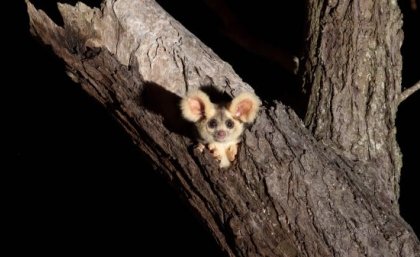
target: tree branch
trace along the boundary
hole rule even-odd
[[[401,14],[395,1],[372,1],[358,0],[349,2],[345,0],[331,1],[310,0],[308,2],[309,18],[308,39],[306,60],[302,62],[304,87],[309,89],[311,93],[305,122],[317,138],[329,146],[334,148],[351,160],[359,161],[365,165],[372,165],[372,172],[381,172],[381,176],[372,182],[397,207],[399,187],[399,177],[402,161],[395,135],[395,120],[401,81],[402,58],[399,50],[403,39]],[[393,70],[385,68],[393,66]]]
[[[410,0],[410,6],[413,11],[417,11],[417,5],[416,0]]]
[[[229,170],[220,170],[217,163],[208,152],[200,153],[192,149],[193,139],[186,123],[180,118],[178,103],[187,90],[209,83],[231,95],[251,88],[240,79],[229,66],[151,0],[104,1],[101,9],[92,9],[80,3],[75,6],[59,5],[65,26],[60,27],[53,23],[45,13],[36,9],[27,1],[31,30],[66,63],[68,74],[117,118],[138,147],[175,187],[207,225],[221,247],[228,256],[394,256],[417,256],[420,251],[420,243],[409,226],[399,215],[398,211],[373,190],[367,188],[358,174],[366,172],[363,166],[358,166],[316,141],[293,111],[279,103],[263,108],[255,124],[245,132],[237,160]]]
[[[405,90],[400,94],[399,103],[401,103],[418,90],[420,89],[420,81],[418,81],[418,82],[409,88],[408,88]]]

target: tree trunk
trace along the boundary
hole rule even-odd
[[[349,1],[345,0],[328,1],[310,0],[308,4],[309,16],[307,53],[303,71],[304,86],[312,90],[306,118],[306,123],[313,132],[314,136],[328,146],[337,150],[348,159],[352,160],[362,165],[366,165],[364,174],[366,186],[376,193],[381,200],[389,202],[397,208],[400,171],[402,165],[401,156],[396,140],[395,119],[400,96],[402,60],[400,52],[403,37],[401,14],[396,1],[374,0]]]
[[[335,22],[345,23],[350,21],[340,17],[346,4],[309,2],[310,32],[308,55],[304,73],[305,83],[312,91],[307,121],[314,135],[304,125],[294,112],[280,103],[263,107],[254,125],[246,131],[236,161],[229,170],[221,170],[208,152],[201,153],[193,149],[194,139],[187,123],[180,118],[178,102],[187,91],[205,85],[211,85],[233,96],[244,90],[253,90],[235,74],[232,68],[151,0],[107,0],[100,10],[80,3],[75,6],[58,5],[64,21],[64,27],[57,26],[46,15],[27,1],[32,33],[49,45],[66,64],[69,76],[117,117],[139,148],[162,173],[180,192],[206,224],[223,251],[230,256],[419,256],[420,244],[410,226],[400,217],[396,206],[398,173],[401,163],[394,132],[395,105],[394,98],[398,97],[401,63],[399,52],[401,35],[391,40],[389,34],[399,29],[401,20],[391,2],[366,6],[374,17],[380,16],[378,12],[384,8],[395,23],[371,24],[366,28],[339,34],[342,41],[330,42],[326,33],[330,27],[325,20],[336,14]],[[343,64],[334,61],[330,45],[343,47],[336,51],[351,62],[341,72],[332,72]],[[376,52],[361,52],[352,46],[363,47],[357,37],[362,30],[361,39],[376,43]],[[360,9],[351,9],[355,12],[344,12],[352,19],[356,14],[368,18]],[[362,72],[357,83],[352,82],[352,76],[359,75],[354,70]],[[383,32],[367,33],[386,25]],[[347,35],[354,39],[345,47]],[[346,117],[354,117],[351,125]],[[346,90],[339,94],[336,89]],[[338,8],[328,9],[332,4]]]

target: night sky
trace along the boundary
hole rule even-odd
[[[12,228],[6,233],[16,253],[26,251],[49,254],[80,253],[116,253],[120,255],[130,252],[141,255],[146,252],[153,252],[152,256],[221,256],[210,235],[179,198],[176,193],[144,159],[116,121],[106,110],[67,77],[64,65],[53,53],[30,35],[25,4],[21,1],[7,1],[15,3],[9,11],[15,16],[5,24],[3,41],[6,45],[4,56],[12,54],[3,64],[7,66],[3,80],[3,118],[5,141],[6,163],[10,162],[12,168],[4,168],[2,172],[11,178],[3,180],[8,189],[5,197],[7,222]],[[257,88],[257,93],[263,97],[274,96],[270,90],[279,84],[291,85],[282,89],[289,97],[283,101],[296,107],[301,103],[295,99],[297,80],[272,63],[268,63],[233,44],[220,31],[220,25],[215,17],[201,1],[157,1],[176,18],[208,45],[223,59],[229,62],[243,79]],[[398,140],[404,156],[404,164],[401,180],[401,211],[403,216],[420,235],[418,203],[420,195],[419,113],[420,109],[420,91],[401,104],[397,118]],[[280,11],[270,7],[268,11],[245,4],[232,6],[239,18],[258,35],[293,52],[297,52],[303,25],[299,21],[303,16],[299,4],[290,4]],[[405,16],[404,21],[405,39],[402,51],[404,60],[403,87],[410,86],[420,79],[420,42],[415,33],[419,34],[419,10],[412,12],[406,4],[401,4]],[[59,17],[53,1],[32,1],[44,9],[59,22]],[[276,28],[276,35],[271,34],[273,24],[286,24]],[[294,14],[286,19],[288,13]]]

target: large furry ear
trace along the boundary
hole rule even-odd
[[[243,92],[233,99],[230,104],[228,109],[231,114],[236,118],[242,121],[242,122],[246,122],[248,123],[253,122],[256,117],[257,114],[261,103],[260,99],[254,94],[249,92]]]
[[[216,111],[214,104],[210,100],[207,94],[200,90],[196,90],[189,93],[182,99],[181,104],[181,108],[182,114],[184,118],[190,121],[195,122],[203,118],[208,118],[214,115]]]

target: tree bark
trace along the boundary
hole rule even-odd
[[[194,139],[187,123],[180,118],[178,102],[187,91],[205,85],[211,85],[233,96],[244,90],[253,90],[237,76],[231,67],[172,18],[152,0],[107,0],[100,10],[79,3],[75,6],[59,5],[65,26],[60,27],[53,23],[46,14],[27,2],[32,33],[51,46],[54,52],[66,63],[68,74],[117,118],[138,147],[176,188],[205,223],[227,256],[420,256],[420,243],[411,228],[399,215],[395,202],[400,163],[394,132],[395,100],[398,96],[400,60],[399,45],[383,46],[378,51],[394,50],[386,61],[380,53],[374,60],[382,60],[380,68],[371,64],[371,75],[354,85],[350,80],[344,80],[347,70],[339,74],[323,73],[323,78],[332,80],[329,87],[332,91],[338,83],[348,91],[353,90],[364,96],[356,99],[366,106],[374,102],[376,108],[359,106],[346,111],[353,111],[359,126],[362,121],[373,127],[357,133],[350,129],[336,131],[335,116],[322,115],[328,103],[328,98],[317,99],[317,93],[312,94],[308,123],[316,138],[291,109],[277,102],[270,106],[264,106],[254,125],[246,131],[236,161],[229,170],[221,170],[208,152],[200,153],[193,147]],[[319,40],[310,40],[309,57],[305,67],[320,69],[330,62],[329,70],[340,64],[331,62],[332,58],[322,59],[323,65],[307,64],[320,58],[310,51],[332,43]],[[305,83],[312,87],[312,92],[322,92],[324,84],[315,71],[313,77],[305,73]],[[322,118],[335,133],[331,136],[319,125]],[[317,14],[310,13],[310,17],[325,17],[326,8],[320,8]],[[377,40],[389,40],[387,32],[376,35]],[[310,20],[317,37],[322,39],[322,33],[316,29],[315,21]],[[353,151],[352,145],[357,139],[365,144]],[[352,139],[340,144],[340,141],[348,132]],[[395,72],[389,72],[389,62],[398,66]],[[369,134],[367,142],[359,139],[364,132]],[[334,90],[329,99],[337,101],[334,97],[338,96]],[[339,108],[352,108],[350,102]],[[365,182],[367,175],[374,186]],[[368,83],[368,77],[373,78],[375,82]],[[362,57],[354,56],[353,63]],[[317,100],[321,108],[315,108]],[[346,57],[351,54],[343,50]],[[401,42],[396,39],[391,44]]]
[[[400,50],[403,38],[401,14],[396,1],[376,1],[370,0],[352,1],[342,0],[330,1],[308,0],[308,36],[307,53],[303,71],[304,86],[311,89],[311,95],[305,122],[313,132],[314,136],[325,144],[336,149],[347,158],[365,166],[365,185],[377,193],[377,197],[390,202],[396,207],[399,194],[399,180],[402,163],[401,156],[396,140],[395,119],[401,91],[401,77],[402,61]]]

